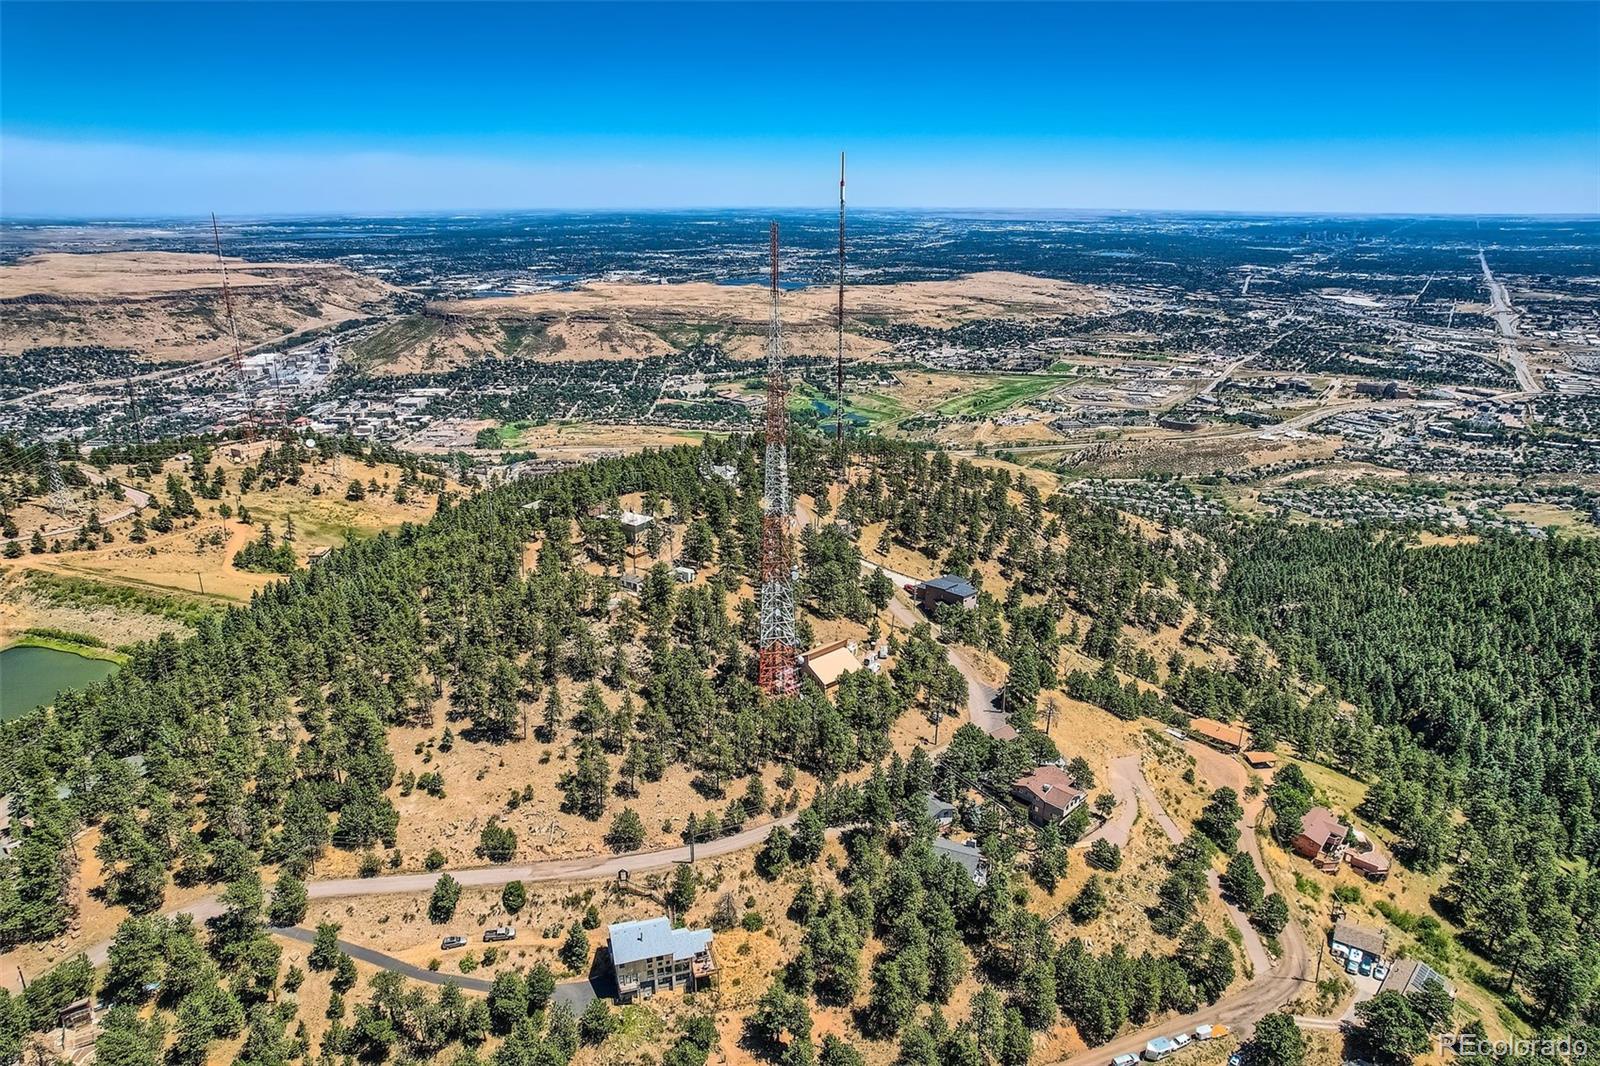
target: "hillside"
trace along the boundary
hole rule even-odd
[[[105,352],[122,353],[126,368],[107,367],[107,376],[118,376],[135,366],[196,361],[224,356],[232,350],[222,292],[222,270],[214,256],[172,252],[116,252],[92,254],[40,253],[0,266],[0,357],[16,357],[41,348],[52,351],[55,359],[99,357]],[[398,291],[379,280],[342,267],[312,262],[253,263],[230,258],[227,266],[240,342],[245,348],[300,332],[377,314],[390,306]]]
[[[621,1014],[634,1046],[660,1056],[709,1025],[732,1060],[789,1060],[792,1048],[855,1047],[871,1066],[926,1045],[1023,1064],[1136,1050],[1152,1033],[1212,1021],[1247,1025],[1291,1000],[1310,1027],[1330,1026],[1374,991],[1340,979],[1308,985],[1329,928],[1318,876],[1277,842],[1313,800],[1332,805],[1404,861],[1387,885],[1339,897],[1462,986],[1456,1017],[1495,1034],[1526,1032],[1580,1008],[1550,995],[1549,974],[1593,951],[1580,872],[1479,861],[1542,829],[1515,794],[1497,824],[1479,806],[1439,903],[1429,869],[1390,835],[1395,806],[1382,759],[1336,771],[1310,760],[1265,776],[1183,734],[1193,713],[1246,717],[1261,743],[1317,759],[1326,753],[1285,727],[1339,702],[1292,646],[1249,635],[1237,590],[1255,568],[1239,532],[1167,529],[1057,491],[1053,478],[880,441],[863,441],[841,493],[813,437],[795,441],[804,645],[844,639],[887,652],[878,666],[787,701],[761,698],[750,678],[758,465],[750,441],[720,441],[612,459],[443,502],[431,520],[343,548],[178,643],[147,644],[115,678],[5,732],[41,736],[2,781],[30,812],[19,850],[1,867],[0,928],[35,988],[78,988],[72,953],[86,947],[115,988],[173,980],[130,946],[153,941],[200,958],[199,979],[154,996],[159,1017],[220,1013],[177,1038],[215,1060],[294,1042],[282,1024],[297,1017],[308,1045],[346,1054],[549,1054],[573,1019],[554,1006],[525,1026],[529,978],[578,989],[610,922],[674,908],[718,931],[719,989]],[[1564,923],[1550,953],[1504,985],[1483,919],[1495,879],[1510,877],[1541,902],[1527,928]],[[1040,829],[1005,798],[1018,777],[1058,757],[1085,795],[1075,816]],[[973,606],[920,614],[901,585],[942,572],[968,574],[980,587]],[[1405,803],[1445,821],[1458,796],[1418,754],[1401,751],[1416,782]],[[440,935],[510,920],[523,930],[515,946],[444,957]],[[341,923],[332,951],[399,961],[328,974],[304,950],[312,926]],[[934,852],[971,838],[988,867],[982,884]],[[956,806],[956,825],[943,831],[921,813],[930,790]],[[51,784],[90,773],[121,784],[55,798]],[[403,962],[449,985],[436,995],[396,982]],[[632,547],[615,516],[626,507],[655,517]],[[1329,585],[1302,567],[1308,601],[1323,603]],[[605,886],[620,868],[636,872],[635,893]],[[647,575],[636,595],[616,591],[628,569]],[[130,777],[112,757],[138,754],[146,774]],[[688,585],[668,576],[672,559],[697,568]],[[1522,565],[1486,542],[1486,566]],[[207,923],[198,939],[182,913]]]

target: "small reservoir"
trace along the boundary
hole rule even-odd
[[[10,720],[39,706],[51,703],[59,691],[85,687],[109,676],[119,668],[117,663],[83,656],[51,648],[21,645],[0,650],[0,721]]]

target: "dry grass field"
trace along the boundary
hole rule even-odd
[[[0,321],[0,352],[13,355],[31,347],[92,346],[133,350],[143,362],[183,362],[225,356],[230,349],[222,293],[222,272],[214,256],[183,253],[132,252],[90,254],[40,253],[0,267],[0,300],[12,301]],[[397,290],[374,278],[326,263],[250,263],[230,258],[227,269],[241,343],[247,346],[374,313],[388,304]]]

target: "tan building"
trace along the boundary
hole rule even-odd
[[[710,930],[674,929],[666,916],[649,919],[612,924],[609,928],[611,962],[619,998],[626,1001],[637,995],[649,996],[659,991],[680,988],[695,988],[713,979],[716,969],[711,947],[714,934]]]
[[[1248,728],[1243,722],[1230,722],[1226,723],[1204,717],[1191,718],[1189,729],[1193,735],[1211,745],[1233,751],[1242,751],[1248,739]]]
[[[841,640],[812,650],[804,655],[803,671],[831,695],[845,674],[862,668],[851,649],[848,641]]]

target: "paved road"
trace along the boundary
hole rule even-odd
[[[533,882],[585,880],[616,876],[623,869],[633,873],[666,867],[689,860],[690,850],[687,845],[650,851],[542,860],[532,862],[450,870],[450,875],[464,886],[499,887],[514,880]],[[309,881],[306,886],[309,900],[392,895],[409,895],[431,892],[440,873],[408,873],[365,878],[345,878]],[[711,841],[695,845],[695,859],[718,857],[764,843],[773,826],[793,824],[799,812]],[[187,914],[200,924],[222,912],[216,893],[163,912],[164,917]],[[105,962],[112,941],[106,939],[84,949],[96,966]]]
[[[141,490],[125,487],[124,492],[128,505],[114,512],[100,516],[100,522],[103,527],[129,518],[150,505],[150,496]],[[75,536],[87,520],[87,513],[83,518],[72,524],[42,531],[41,535],[48,539],[64,536]],[[0,544],[8,543],[12,540],[32,539],[32,532],[12,538],[0,538]],[[103,482],[103,478],[90,473],[91,480]]]
[[[416,981],[434,985],[452,985],[467,991],[486,993],[492,989],[493,980],[456,973],[436,972],[362,945],[340,939],[338,943],[341,949],[352,958]],[[552,997],[553,1001],[567,1003],[576,1015],[602,993],[594,981],[583,979],[557,984]],[[300,927],[274,927],[270,930],[274,935],[305,944],[313,944],[316,932]]]
[[[1508,289],[1493,274],[1487,262],[1484,250],[1480,246],[1479,259],[1484,281],[1490,295],[1491,317],[1495,320],[1500,336],[1500,345],[1503,355],[1512,366],[1523,395],[1536,395],[1543,391],[1541,384],[1529,365],[1526,356],[1519,343],[1518,314],[1511,302]]]

